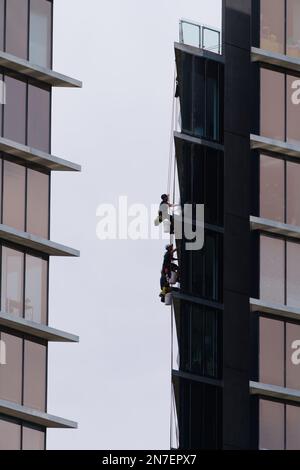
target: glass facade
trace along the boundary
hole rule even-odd
[[[175,398],[176,415],[178,416],[177,425],[177,430],[179,437],[179,447],[182,449],[217,449],[221,448],[222,435],[221,420],[221,390],[217,387],[212,386],[194,381],[187,380],[177,377],[173,377],[173,382]]]
[[[286,160],[275,158],[265,155],[260,155],[260,215],[261,217],[288,224],[300,226],[300,203],[297,194],[298,188],[300,184],[300,165],[296,162],[291,162]]]
[[[223,98],[222,94],[223,86],[223,66],[214,61],[206,60],[182,52],[182,66],[178,73],[178,78],[180,86],[180,94],[182,125],[182,132],[201,138],[218,142],[222,140],[223,130]]]
[[[277,53],[284,54],[293,57],[300,58],[300,28],[299,24],[300,10],[300,4],[298,0],[260,0],[261,10],[260,41],[260,48]]]
[[[300,450],[300,408],[282,403],[264,400],[261,399],[259,405],[259,420],[260,424],[259,429],[259,448],[266,450]]]
[[[222,152],[206,147],[178,140],[176,143],[176,152],[177,164],[180,188],[180,196],[182,207],[185,204],[205,204],[205,223],[219,226],[223,226],[224,200],[223,182],[224,176],[224,156]]]
[[[298,124],[300,117],[300,100],[298,100],[300,83],[299,77],[261,68],[261,79],[260,120],[260,134],[263,136],[291,143],[299,144],[300,140],[300,132]]]
[[[1,50],[18,57],[27,60],[29,59],[32,63],[44,67],[51,68],[52,64],[52,14],[53,4],[52,0],[0,0],[0,44]]]
[[[2,158],[0,158],[0,174],[3,174],[2,192],[0,187],[0,198],[3,202],[0,211],[0,221],[2,218],[2,223],[21,231],[25,231],[43,238],[48,239],[49,235],[50,201],[50,174],[39,169],[39,170],[23,166],[23,162],[19,162],[8,155],[2,154]]]
[[[46,407],[46,380],[47,364],[46,343],[38,340],[30,340],[23,336],[9,330],[0,329],[0,337],[6,346],[6,364],[0,365],[0,399],[16,403],[34,409],[41,411],[45,411]]]
[[[260,236],[260,299],[276,303],[288,305],[292,307],[300,307],[299,274],[300,244],[269,236]]]
[[[47,291],[48,281],[48,259],[26,253],[14,248],[2,246],[1,253],[2,251],[1,290],[1,308],[4,312],[31,320],[38,323],[47,324],[48,295]]]
[[[3,132],[1,127],[0,132],[0,136],[45,152],[50,154],[50,133],[51,127],[50,123],[51,113],[51,88],[38,82],[20,78],[19,76],[12,74],[2,73],[3,79],[6,85],[6,105],[0,105],[0,120],[3,121]],[[0,68],[0,73],[3,72]]]
[[[8,418],[0,415],[0,450],[45,450],[45,438],[46,434],[45,429],[36,426],[32,426],[31,424]]]

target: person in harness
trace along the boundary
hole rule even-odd
[[[165,221],[169,221],[170,223],[170,234],[174,234],[174,216],[170,214],[170,209],[177,206],[174,206],[176,205],[170,203],[169,200],[169,195],[165,194],[164,193],[161,197],[161,201],[159,207],[159,211],[158,215],[157,224],[155,225],[159,225]]]
[[[170,293],[172,289],[170,285],[170,281],[172,272],[178,270],[178,266],[172,261],[176,261],[174,254],[178,249],[174,249],[172,244],[166,246],[166,252],[164,255],[163,263],[161,273],[160,284],[161,290],[160,294],[161,302],[165,302],[165,298],[166,294]]]

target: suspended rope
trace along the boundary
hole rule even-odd
[[[174,129],[174,121],[175,109],[175,105],[176,97],[175,99],[176,83],[176,69],[174,66],[173,92],[172,99],[172,105],[171,124],[170,135],[169,156],[168,173],[167,194],[170,194],[171,178],[172,169],[173,149]]]

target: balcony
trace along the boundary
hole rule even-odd
[[[211,27],[186,20],[182,19],[179,23],[179,39],[180,43],[189,46],[209,51],[221,55],[221,34],[220,30]]]

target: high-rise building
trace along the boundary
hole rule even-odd
[[[174,313],[176,332],[173,359],[174,418],[173,431],[177,425],[177,439],[171,444],[182,448],[265,449],[300,449],[300,200],[297,193],[300,183],[300,0],[223,0],[223,32],[183,21],[181,25],[181,41],[175,45],[181,112],[181,132],[174,133],[181,203],[205,204],[205,245],[201,251],[187,251],[183,239],[179,253],[181,276],[180,290],[174,293]]]
[[[51,256],[80,256],[78,251],[56,243],[50,240],[50,192],[52,171],[81,171],[78,165],[51,155],[51,143],[52,87],[81,87],[81,82],[52,71],[53,0],[0,0],[0,189],[0,254],[1,266],[0,286],[1,294],[0,323],[0,450],[45,450],[46,428],[76,428],[76,423],[47,413],[47,351],[49,342],[78,342],[77,336],[50,327],[48,322],[49,272],[49,260]]]

